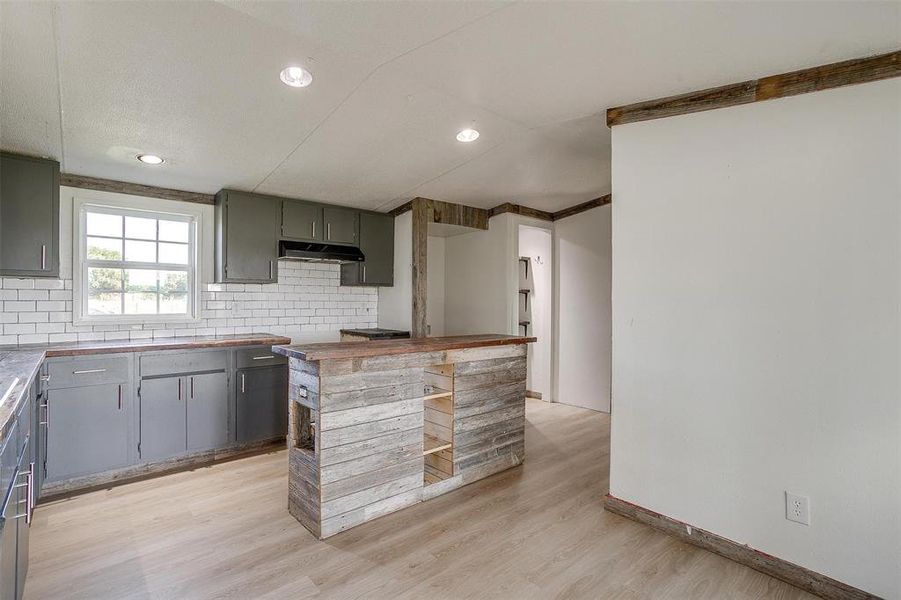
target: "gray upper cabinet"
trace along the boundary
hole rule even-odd
[[[253,283],[277,283],[278,238],[281,215],[281,199],[229,190],[222,190],[216,197],[216,240],[215,257],[217,282]]]
[[[329,206],[323,207],[323,218],[325,230],[323,242],[332,243],[357,245],[357,236],[359,212],[352,209]]]
[[[308,241],[322,241],[324,228],[322,223],[323,215],[323,206],[311,203],[286,199],[282,201],[281,239]]]
[[[129,408],[127,384],[108,384],[46,391],[47,449],[47,481],[59,481],[125,466],[129,463]]]
[[[0,275],[28,277],[59,277],[59,162],[50,160],[0,153]]]
[[[362,212],[360,216],[359,228],[360,232],[360,248],[365,257],[365,261],[361,263],[345,264],[341,265],[341,285],[360,285],[393,286],[394,246],[394,219],[391,215],[376,213],[370,213]]]

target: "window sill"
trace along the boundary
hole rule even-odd
[[[73,320],[73,326],[99,326],[122,325],[129,325],[152,324],[156,325],[165,324],[195,324],[200,323],[202,319],[194,316],[151,317],[133,316],[125,316],[121,317],[75,317]]]

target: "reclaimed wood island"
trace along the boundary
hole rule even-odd
[[[318,538],[322,539],[523,463],[524,455],[526,368],[527,344],[536,338],[500,335],[474,335],[468,336],[275,346],[272,351],[289,357],[289,512]]]

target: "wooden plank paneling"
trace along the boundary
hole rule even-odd
[[[489,210],[491,217],[502,214],[509,213],[515,214],[547,221],[553,221],[554,217],[553,213],[512,203],[504,203]]]
[[[324,394],[330,394],[340,392],[369,389],[401,385],[417,384],[422,385],[423,377],[423,371],[421,367],[373,372],[356,372],[345,375],[325,376],[319,378],[319,393]],[[366,342],[370,344],[375,342]]]
[[[341,532],[349,528],[420,502],[422,498],[422,486],[418,488],[381,500],[367,506],[350,511],[336,517],[322,521],[321,537],[326,538]]]
[[[521,382],[525,380],[527,368],[524,361],[521,365],[502,370],[492,371],[469,375],[459,375],[454,378],[454,389],[458,392],[463,392],[478,388],[487,387],[492,388],[498,385],[509,383]]]
[[[60,185],[70,187],[126,194],[170,200],[213,205],[215,200],[213,195],[132,183],[65,173],[60,173]]]
[[[447,361],[450,363],[455,363],[455,367],[459,366],[463,363],[469,362],[527,355],[527,347],[524,343],[518,345],[514,345],[487,347],[472,347],[454,350],[448,350],[446,354]]]
[[[339,445],[356,442],[377,436],[404,430],[422,427],[422,413],[412,413],[396,417],[338,429],[322,431],[320,437],[321,450]]]
[[[321,489],[321,501],[325,502],[336,499],[361,490],[369,488],[386,481],[391,481],[413,475],[421,476],[423,468],[423,462],[421,457],[416,457],[410,460],[390,465],[381,469],[366,472],[362,474],[323,485]]]
[[[699,91],[607,109],[607,125],[611,126],[734,106],[850,85],[882,80],[901,76],[901,50],[880,55],[835,63]]]
[[[427,254],[428,224],[432,219],[431,207],[428,202],[418,198],[413,200],[412,217],[412,265],[411,269],[412,281],[412,302],[411,339],[424,338],[428,335],[427,320],[427,282],[428,260]]]
[[[417,458],[422,459],[422,442],[421,434],[418,443],[363,457],[356,460],[339,463],[320,468],[320,480],[322,486],[346,478],[381,469]]]
[[[414,413],[423,414],[423,403],[422,398],[414,398],[400,401],[367,406],[346,410],[320,413],[320,428],[323,433],[330,430],[373,423],[386,419]]]
[[[351,342],[337,342],[302,344],[275,347],[272,352],[307,361],[320,361],[341,359],[399,355],[417,353],[448,351],[446,362],[461,362],[475,359],[467,358],[451,360],[450,350],[472,350],[481,348],[522,345],[536,341],[536,337],[499,334],[478,334],[470,335],[435,337],[415,339],[376,340],[365,343]],[[325,369],[326,365],[321,365],[320,370]],[[502,355],[483,357],[490,358]],[[526,349],[520,349],[524,354]]]
[[[371,487],[360,490],[333,500],[323,502],[321,506],[321,518],[326,520],[356,509],[362,508],[384,499],[416,489],[421,489],[423,484],[421,470],[419,472],[396,479],[389,480]]]
[[[575,215],[597,207],[604,206],[610,204],[612,199],[611,193],[577,205],[557,211],[553,213],[553,220],[555,221]]]
[[[412,429],[374,437],[352,443],[321,449],[319,455],[319,464],[323,467],[342,462],[357,459],[374,454],[421,442],[422,430],[418,427]]]
[[[325,413],[362,407],[366,406],[398,401],[415,398],[422,397],[423,389],[421,382],[415,382],[375,388],[351,390],[340,392],[332,392],[320,395],[320,403],[324,408],[320,411]]]

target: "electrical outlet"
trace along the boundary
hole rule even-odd
[[[797,495],[786,491],[785,493],[786,515],[787,520],[806,525],[810,526],[809,498],[804,496]]]

